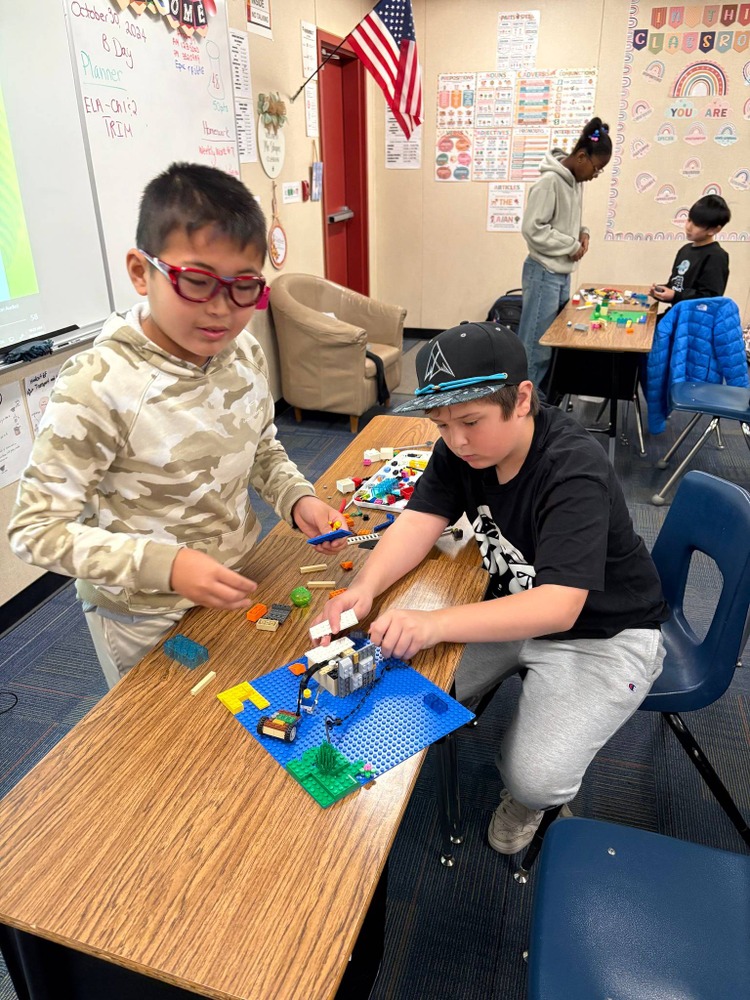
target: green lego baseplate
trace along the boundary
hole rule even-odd
[[[610,305],[606,315],[602,315],[601,310],[601,305],[597,303],[590,317],[591,321],[599,321],[613,323],[631,321],[634,325],[645,322],[648,310],[646,307],[632,306],[634,307],[622,306],[614,307]]]
[[[342,753],[328,742],[307,749],[300,758],[290,760],[285,767],[288,772],[324,809],[360,787],[356,777],[362,773],[365,764],[363,760],[352,762]]]

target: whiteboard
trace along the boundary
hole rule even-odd
[[[0,142],[0,254],[6,260],[13,258],[19,227],[28,233],[35,276],[34,288],[15,289],[12,283],[0,300],[0,348],[53,333],[74,324],[83,327],[102,321],[111,310],[102,251],[81,127],[62,0],[44,4],[43,15],[37,3],[19,3],[0,0],[0,103],[6,112],[0,126],[7,143]],[[21,205],[8,206],[8,198],[17,184]]]
[[[93,193],[101,222],[106,266],[111,283],[115,308],[120,312],[130,307],[136,297],[125,268],[126,253],[134,245],[139,200],[145,184],[174,161],[198,162],[222,168],[234,176],[240,176],[235,126],[226,0],[215,0],[216,13],[208,18],[205,33],[188,35],[171,27],[167,17],[157,13],[136,13],[132,7],[110,0],[64,0],[84,132],[92,168]]]

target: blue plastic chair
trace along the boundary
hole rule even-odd
[[[679,714],[706,707],[721,697],[730,685],[740,655],[747,639],[748,612],[750,608],[750,495],[743,488],[703,472],[690,471],[681,482],[674,501],[665,518],[652,553],[672,615],[661,628],[666,649],[663,670],[639,710],[661,712],[705,782],[747,845],[750,846],[750,829],[731,796]],[[687,621],[683,606],[691,559],[695,551],[704,553],[715,562],[722,576],[721,593],[705,638],[699,639]],[[514,876],[518,882],[526,883],[547,831],[560,812],[561,806],[547,811]]]
[[[750,606],[750,494],[740,487],[703,472],[691,471],[683,479],[658,535],[652,553],[672,615],[662,629],[667,652],[663,670],[639,709],[661,712],[718,801],[745,841],[750,847],[750,830],[731,797],[679,714],[708,706],[722,696],[729,686],[747,638],[748,610]],[[700,641],[685,618],[683,603],[692,553],[703,552],[715,562],[722,577],[721,592],[706,637]]]
[[[708,415],[711,419],[698,440],[673,474],[659,491],[652,496],[652,503],[658,506],[666,504],[666,495],[696,455],[711,436],[715,433],[719,448],[723,448],[720,427],[720,419],[730,419],[740,422],[746,443],[750,449],[750,392],[748,388],[699,382],[674,383],[670,390],[672,410],[694,413],[694,415],[663,458],[656,463],[659,468],[666,469],[672,457],[703,416]]]
[[[750,858],[652,833],[598,821],[572,818],[553,825],[544,841],[534,899],[529,950],[528,1000],[738,1000],[750,998]]]

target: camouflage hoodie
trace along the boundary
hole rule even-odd
[[[191,603],[170,590],[171,566],[180,546],[205,552],[241,572],[261,528],[247,498],[249,484],[290,524],[292,506],[300,497],[315,494],[276,438],[266,361],[258,342],[246,331],[202,368],[174,357],[144,336],[140,327],[145,308],[142,304],[124,317],[110,316],[91,348],[68,360],[61,370],[20,485],[9,527],[10,546],[21,559],[52,571],[77,577],[79,597],[101,607],[127,614],[156,614],[189,607]]]

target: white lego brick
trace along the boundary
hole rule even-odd
[[[325,646],[315,647],[304,654],[307,659],[309,664],[317,664],[329,660],[343,652],[348,651],[354,647],[353,641],[346,637],[342,637]]]
[[[355,488],[354,481],[350,478],[336,480],[336,488],[339,493],[346,493],[353,492]]]
[[[327,635],[331,634],[331,627],[328,620],[325,620],[309,628],[310,635],[312,639],[321,638],[325,637]]]
[[[380,453],[379,449],[366,449],[363,456],[365,460],[376,461],[380,461]]]
[[[387,447],[385,448],[380,448],[380,455],[381,459],[388,461],[393,460],[394,456],[394,447]]]
[[[340,629],[349,628],[358,624],[358,619],[353,608],[343,611],[340,617]]]

